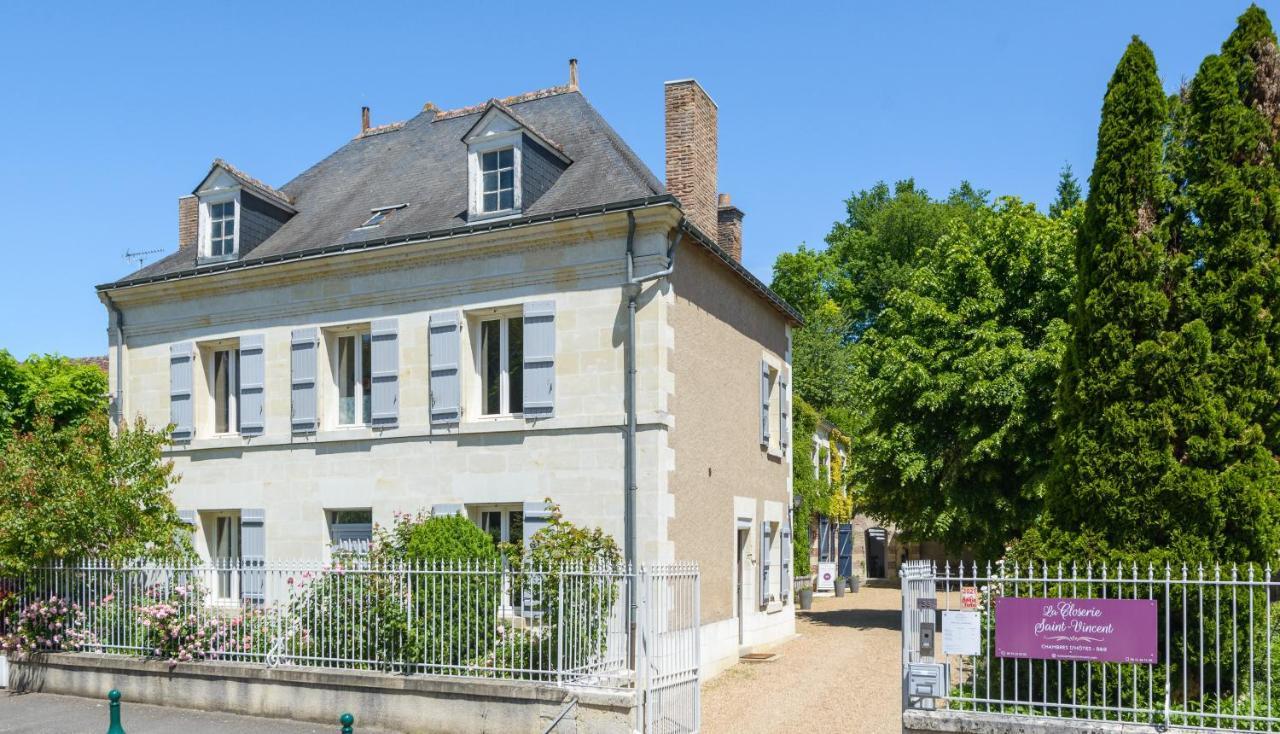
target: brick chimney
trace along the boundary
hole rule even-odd
[[[179,251],[194,255],[198,238],[198,198],[193,195],[188,195],[179,198],[178,207],[178,237]]]
[[[730,196],[726,193],[719,194],[717,212],[718,219],[717,230],[717,242],[720,247],[732,256],[735,261],[742,262],[742,222],[745,214],[730,202]]]
[[[362,135],[370,130],[370,108],[367,106],[362,106],[361,111],[361,133]]]
[[[689,221],[708,237],[717,237],[717,106],[694,79],[667,81],[664,86],[666,139],[666,190],[678,198]]]

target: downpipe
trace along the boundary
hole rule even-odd
[[[123,361],[124,323],[123,314],[108,292],[102,290],[102,296],[113,317],[116,335],[115,354],[116,379],[115,402],[116,404],[114,408],[116,428],[120,429],[124,421]]]
[[[671,276],[675,269],[675,252],[687,226],[683,216],[670,235],[667,256],[667,267],[663,270],[641,276],[635,275],[635,234],[636,226],[634,212],[627,211],[628,225],[626,244],[626,281],[624,288],[627,294],[627,326],[625,342],[625,391],[626,424],[624,458],[624,557],[627,567],[627,619],[630,641],[628,659],[630,668],[635,671],[636,641],[636,627],[638,600],[636,591],[637,557],[637,532],[636,509],[638,486],[636,459],[637,422],[636,389],[637,374],[636,359],[636,326],[637,302],[644,283]]]

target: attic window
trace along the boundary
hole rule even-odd
[[[400,209],[407,207],[407,204],[400,204],[392,206],[371,209],[371,216],[359,228],[370,228],[379,226],[382,223],[394,212]]]
[[[210,245],[209,252],[210,256],[215,257],[230,255],[236,251],[235,241],[236,217],[236,200],[210,204],[209,210],[210,232]]]
[[[499,150],[484,152],[481,156],[481,169],[483,185],[482,196],[482,212],[489,213],[509,210],[514,208],[514,161],[513,148],[506,148]]]

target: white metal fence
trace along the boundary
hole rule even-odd
[[[1131,722],[1172,729],[1237,731],[1280,731],[1280,650],[1273,651],[1280,638],[1280,580],[1269,568],[1108,565],[986,564],[935,565],[923,560],[902,566],[904,706],[930,703],[908,700],[906,667],[913,662],[947,661],[951,668],[946,694],[938,703],[959,719],[972,711],[1045,718]],[[1002,658],[995,655],[995,601],[1003,597],[1155,600],[1158,658],[1155,664]],[[921,622],[941,622],[941,611],[962,609],[966,588],[981,618],[979,655],[942,655],[946,629],[941,626],[933,658],[921,654]]]
[[[646,731],[675,732],[698,730],[698,570],[694,564],[655,565],[633,572],[625,568],[543,567],[512,568],[499,563],[375,563],[353,557],[327,565],[316,562],[218,563],[202,565],[84,563],[37,569],[13,585],[19,591],[8,622],[11,633],[24,623],[43,648],[158,657],[175,661],[204,660],[513,679],[574,686],[645,689],[641,704],[654,724]],[[638,611],[635,630],[628,621],[629,592],[634,587]]]

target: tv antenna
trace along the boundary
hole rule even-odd
[[[126,250],[123,256],[125,260],[133,260],[137,262],[138,267],[142,267],[147,257],[164,251],[160,249],[151,249],[153,250],[139,251]]]

